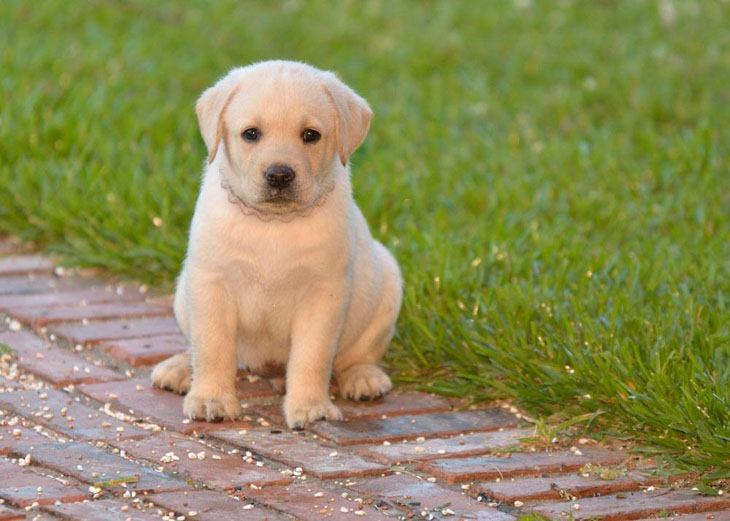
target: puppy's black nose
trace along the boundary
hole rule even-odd
[[[280,189],[289,186],[295,177],[295,172],[291,167],[281,164],[275,164],[268,167],[265,172],[264,176],[268,184],[272,188],[278,188]]]

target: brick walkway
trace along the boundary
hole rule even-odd
[[[241,372],[237,387],[247,415],[238,421],[207,424],[183,419],[181,397],[149,387],[149,370],[154,363],[186,348],[172,317],[168,298],[152,298],[135,286],[108,287],[102,281],[74,274],[62,276],[46,258],[18,254],[0,241],[0,341],[14,352],[1,358],[0,371],[0,519],[144,520],[333,519],[443,519],[511,520],[532,511],[553,519],[638,519],[676,515],[684,521],[730,520],[729,496],[704,497],[683,485],[679,476],[669,480],[652,474],[650,463],[617,449],[600,448],[589,440],[545,453],[521,440],[533,432],[512,408],[457,411],[447,399],[422,393],[396,392],[373,404],[337,401],[347,421],[317,424],[303,433],[290,432],[281,424],[280,399],[269,382]]]

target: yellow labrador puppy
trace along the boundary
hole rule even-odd
[[[366,101],[332,74],[298,62],[269,61],[235,69],[202,94],[196,106],[200,129],[208,150],[208,159],[190,230],[188,251],[175,293],[174,310],[177,321],[190,343],[190,352],[172,357],[156,366],[151,376],[155,386],[186,394],[183,412],[191,418],[210,420],[237,417],[241,411],[235,383],[238,364],[266,376],[286,373],[285,419],[290,428],[298,428],[319,419],[339,420],[342,414],[331,401],[328,390],[333,372],[342,395],[355,400],[377,398],[392,389],[389,377],[377,366],[390,344],[401,303],[402,285],[398,264],[384,246],[372,238],[367,223],[353,199],[348,158],[366,137],[372,113]]]

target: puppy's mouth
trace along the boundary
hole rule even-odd
[[[278,206],[285,206],[294,204],[298,202],[298,198],[295,192],[290,189],[284,189],[272,188],[268,189],[262,200],[263,203]]]

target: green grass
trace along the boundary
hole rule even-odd
[[[301,59],[337,71],[372,103],[375,113],[371,135],[353,160],[356,197],[377,236],[396,253],[405,274],[405,303],[389,362],[398,379],[448,394],[483,400],[509,396],[533,413],[559,422],[588,413],[586,426],[629,438],[684,465],[730,475],[730,174],[728,167],[730,104],[730,6],[728,2],[653,1],[415,2],[375,1],[331,3],[289,0],[283,4],[234,2],[85,2],[1,2],[0,16],[0,229],[64,255],[69,263],[101,267],[169,289],[185,251],[186,234],[205,153],[192,109],[198,93],[234,65],[270,58]]]

